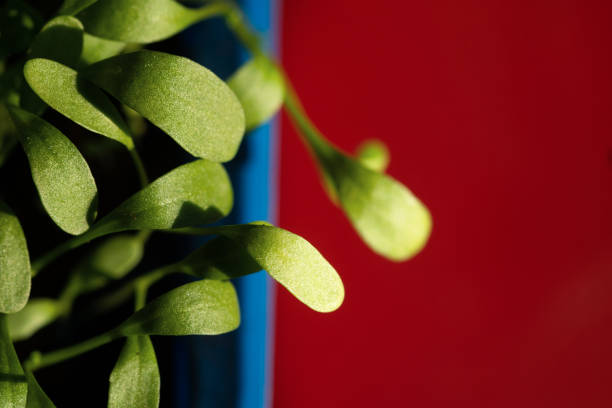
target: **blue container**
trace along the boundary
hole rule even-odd
[[[181,408],[223,407],[250,408],[262,408],[271,406],[272,379],[274,287],[272,281],[264,271],[235,280],[241,307],[241,326],[237,331],[219,336],[198,336],[178,338],[173,347],[174,377],[174,406]],[[277,123],[273,121],[247,134],[236,158],[227,165],[235,190],[235,206],[230,217],[223,223],[243,223],[260,220],[265,220],[274,223],[276,210],[276,179]],[[224,80],[250,57],[235,40],[222,21],[218,19],[204,22],[187,31],[183,37],[188,57],[212,70]],[[278,4],[275,0],[242,0],[240,5],[253,27],[261,34],[267,48],[272,52],[276,52]]]

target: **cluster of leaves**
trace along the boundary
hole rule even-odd
[[[53,18],[45,23],[38,11],[20,0],[9,0],[0,12],[0,167],[18,144],[24,149],[43,208],[57,227],[74,236],[31,263],[23,230],[13,211],[0,200],[0,402],[3,407],[53,407],[31,373],[123,337],[127,339],[111,376],[108,407],[158,406],[160,380],[150,335],[214,335],[234,330],[239,324],[239,306],[231,279],[264,270],[304,304],[321,313],[336,310],[344,299],[344,286],[336,271],[312,245],[297,235],[264,222],[236,225],[209,226],[229,214],[233,203],[232,185],[222,164],[233,159],[246,132],[269,120],[284,105],[316,161],[327,193],[344,212],[366,244],[382,256],[402,262],[422,249],[432,225],[428,211],[406,187],[384,173],[389,158],[384,146],[377,142],[366,144],[354,158],[342,152],[326,140],[308,118],[281,68],[265,54],[237,7],[229,1],[208,1],[198,8],[188,8],[172,0],[65,0]],[[140,263],[148,237],[153,229],[215,237],[184,259],[126,281],[124,287],[135,295],[135,313],[117,327],[76,346],[43,354],[35,352],[22,365],[12,343],[27,338],[62,315],[67,315],[75,298],[123,278]],[[84,128],[123,145],[132,157],[143,188],[104,216],[97,218],[98,188],[88,164],[73,142],[42,116],[49,107]],[[206,68],[184,57],[144,49],[145,45],[171,37],[192,24],[213,17],[222,17],[253,57],[225,82]],[[134,132],[116,106],[125,105],[169,136],[195,159],[149,183],[134,142]],[[73,269],[64,292],[57,298],[29,298],[32,279],[60,255],[96,239],[90,254]],[[190,274],[200,279],[166,292],[147,304],[146,293],[152,284],[170,273]]]

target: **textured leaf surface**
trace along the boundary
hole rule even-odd
[[[13,313],[22,309],[25,305],[29,296],[31,284],[31,276],[29,256],[25,237],[19,221],[13,212],[4,202],[0,201],[0,313]]]
[[[358,148],[356,154],[357,160],[364,166],[372,170],[379,172],[384,172],[389,164],[390,158],[389,152],[385,144],[377,140],[370,140],[362,143]]]
[[[97,205],[97,190],[94,179],[86,162],[78,150],[67,137],[54,127],[39,117],[28,112],[14,107],[9,107],[11,116],[18,131],[19,138],[28,158],[34,182],[38,190],[42,202],[47,212],[57,225],[65,231],[72,234],[80,234],[87,230],[95,217]]]
[[[59,316],[61,312],[61,306],[57,300],[46,298],[32,298],[23,309],[16,313],[8,315],[8,324],[10,335],[14,342],[26,339],[30,337],[39,330],[56,320]]]
[[[284,95],[284,81],[282,75],[273,63],[269,59],[262,57],[255,57],[244,65],[234,74],[228,79],[227,83],[234,92],[240,101],[245,113],[246,130],[250,130],[262,124],[272,117],[280,108],[282,104]]]
[[[63,4],[57,14],[64,15],[74,15],[95,3],[98,0],[64,0]]]
[[[258,224],[223,226],[216,229],[218,233],[231,239],[243,247],[250,256],[277,281],[286,288],[297,298],[305,304],[315,310],[321,312],[330,312],[336,309],[342,304],[344,297],[344,289],[341,279],[335,270],[319,252],[316,248],[303,238],[286,230],[268,225]]]
[[[160,376],[155,353],[151,340],[148,336],[130,336],[128,337],[110,377],[110,382],[108,408],[155,408],[159,406],[160,383]]]
[[[229,178],[222,165],[204,160],[198,160],[178,167],[156,180],[124,202],[95,225],[90,232],[93,237],[124,230],[139,229],[167,229],[206,224],[217,220],[228,214],[233,204],[233,195]]]
[[[104,93],[94,85],[82,77],[74,70],[57,62],[46,59],[32,59],[24,65],[24,74],[27,82],[37,95],[49,105],[56,110],[87,129],[117,141],[129,148],[134,147],[127,125],[115,107]]]
[[[26,372],[27,386],[28,384],[27,403],[26,408],[55,408],[55,406],[42,389],[31,372]]]
[[[158,52],[145,50],[117,56],[104,60],[85,68],[82,72],[86,77],[162,129],[190,154],[213,161],[222,162],[232,159],[236,153],[244,132],[244,114],[239,101],[226,84],[206,68],[186,58]]]
[[[29,58],[45,58],[56,61],[66,65],[74,67],[79,60],[81,54],[83,43],[83,28],[81,23],[73,17],[67,16],[60,16],[53,19],[47,23],[36,37],[30,49]],[[31,89],[25,85],[22,93],[20,106],[24,109],[37,114],[42,114],[47,106],[43,102]]]
[[[210,15],[210,8],[192,9],[184,7],[174,0],[99,0],[96,4],[88,8],[79,14],[79,18],[83,21],[87,32],[100,37],[119,41],[139,43],[148,43],[158,41],[170,37],[196,22]]]
[[[162,295],[137,312],[119,327],[118,331],[124,335],[213,335],[225,333],[236,329],[240,322],[240,317],[238,301],[233,285],[229,282],[202,280],[181,286]]]
[[[5,315],[0,314],[0,400],[2,408],[23,408],[26,406],[27,391],[27,384],[23,369],[20,363],[8,333]]]

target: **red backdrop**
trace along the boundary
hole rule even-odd
[[[426,249],[412,260],[398,265],[377,257],[362,244],[341,214],[325,197],[312,162],[286,119],[282,127],[280,224],[310,240],[339,271],[347,288],[345,304],[336,312],[324,316],[308,309],[283,290],[278,289],[274,407],[612,407],[612,112],[612,3],[608,1],[285,0],[283,20],[283,61],[310,115],[328,138],[350,152],[365,138],[383,138],[393,152],[389,173],[410,187],[429,207],[434,219],[434,231]]]

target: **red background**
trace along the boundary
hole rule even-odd
[[[274,407],[612,407],[612,153],[612,3],[608,1],[288,0],[284,1],[282,56],[287,70],[311,117],[326,136],[348,152],[368,137],[385,140],[393,153],[389,173],[407,185],[432,210],[434,231],[426,250],[412,260],[398,265],[375,256],[362,244],[342,215],[325,197],[311,160],[286,119],[282,126],[280,188],[280,225],[309,239],[343,276],[347,297],[339,311],[324,316],[308,309],[283,290],[278,290],[274,395]]]

